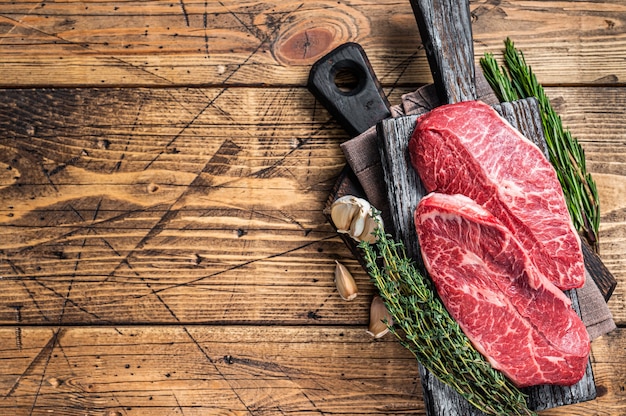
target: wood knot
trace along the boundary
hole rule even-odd
[[[333,35],[327,28],[310,28],[296,33],[290,34],[286,39],[282,39],[278,48],[275,52],[276,57],[283,63],[296,64],[294,63],[306,64],[311,63],[324,54],[331,50],[334,43]]]
[[[333,2],[322,2],[312,9],[302,9],[290,14],[290,18],[285,21],[281,22],[277,38],[272,44],[272,53],[275,59],[282,65],[310,65],[339,45],[368,35],[370,22],[358,9],[341,3]]]

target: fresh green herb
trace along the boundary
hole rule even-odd
[[[549,159],[557,173],[574,226],[587,240],[594,249],[598,249],[599,211],[599,201],[595,183],[591,175],[587,172],[584,151],[576,139],[572,137],[570,131],[564,128],[560,117],[553,108],[543,88],[538,82],[530,66],[526,63],[523,53],[516,49],[512,41],[507,38],[505,42],[504,59],[505,67],[499,67],[493,55],[486,53],[480,61],[485,77],[497,96],[502,101],[511,101],[522,98],[535,97],[538,101],[541,114],[544,133],[549,153]]]
[[[481,65],[483,69],[483,73],[487,81],[500,101],[501,102],[505,102],[518,100],[520,98],[507,75],[506,69],[499,67],[496,60],[492,54],[487,53],[480,61]]]
[[[403,346],[412,352],[420,363],[444,383],[452,387],[478,409],[487,414],[496,415],[535,415],[527,406],[524,394],[518,389],[501,373],[493,368],[475,348],[464,334],[456,321],[451,317],[438,297],[431,281],[420,272],[406,255],[403,244],[394,240],[379,227],[374,232],[377,242],[373,245],[366,242],[361,242],[368,271],[396,324],[390,327],[390,331],[395,334]]]

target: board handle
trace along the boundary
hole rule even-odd
[[[364,51],[358,43],[349,42],[339,46],[317,61],[311,68],[307,85],[309,90],[337,120],[346,131],[353,137],[363,133],[379,121],[391,116],[390,106],[386,97],[383,92],[378,80]],[[340,87],[337,83],[337,76],[343,73],[347,74],[354,80],[353,84],[346,88]]]
[[[410,0],[429,63],[435,87],[441,103],[447,104],[476,99],[474,55],[469,0]]]

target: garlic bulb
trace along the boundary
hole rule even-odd
[[[331,219],[336,228],[339,233],[346,233],[357,242],[366,241],[373,244],[376,240],[373,234],[372,234],[379,224],[382,226],[382,219],[378,216],[374,217],[372,208],[367,200],[350,195],[346,195],[335,200],[331,206],[330,211]]]

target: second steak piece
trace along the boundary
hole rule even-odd
[[[447,194],[463,194],[474,200],[493,214],[515,235],[540,270],[555,284],[563,290],[582,287],[585,277],[584,266],[579,237],[572,224],[560,184],[552,166],[536,145],[523,136],[487,104],[477,101],[468,101],[439,107],[419,118],[409,144],[411,160],[428,192],[434,191]]]
[[[583,323],[571,306],[571,301],[537,269],[513,234],[494,216],[472,200],[462,195],[450,195],[431,193],[421,200],[415,213],[415,222],[424,263],[446,308],[478,350],[486,357],[493,367],[501,371],[520,387],[544,384],[571,385],[580,380],[585,373],[590,347],[588,334]]]

